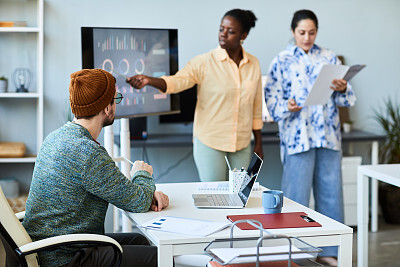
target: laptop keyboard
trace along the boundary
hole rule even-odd
[[[212,195],[207,195],[207,199],[209,203],[213,206],[234,206],[235,204],[234,200],[232,195],[220,194],[210,194]]]

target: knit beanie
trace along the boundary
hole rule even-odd
[[[75,72],[70,75],[71,79],[69,89],[69,95],[71,109],[73,114],[79,117],[86,117],[98,114],[102,110],[106,108],[111,102],[115,94],[116,89],[115,86],[115,78],[108,72],[101,69],[85,69]]]

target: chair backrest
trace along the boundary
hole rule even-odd
[[[0,228],[1,234],[5,240],[6,240],[10,247],[14,250],[21,246],[33,242],[25,229],[15,215],[8,202],[2,190],[0,185]],[[26,260],[29,266],[39,266],[36,258],[36,254],[31,254],[33,255],[26,256]]]

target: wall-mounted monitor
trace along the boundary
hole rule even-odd
[[[124,97],[121,103],[117,106],[116,113],[116,118],[142,117],[145,116],[165,114],[175,114],[180,112],[179,95],[175,95],[163,94],[153,87],[147,86],[139,90],[135,89],[125,82],[126,78],[138,74],[142,74],[156,77],[160,77],[164,75],[172,75],[176,73],[178,69],[178,50],[177,29],[153,29],[131,28],[84,27],[83,27],[81,28],[82,46],[82,68],[99,68],[110,72],[116,79],[116,83],[117,91],[122,93]]]
[[[179,123],[188,124],[193,122],[194,120],[195,107],[197,102],[197,85],[195,85],[195,86],[179,93],[180,101],[180,108],[181,112],[179,114],[163,115],[159,116],[159,122],[162,123]]]

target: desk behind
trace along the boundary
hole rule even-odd
[[[152,134],[150,133],[147,139],[141,140],[131,140],[131,147],[165,147],[188,146],[192,146],[192,134],[184,133],[186,134],[175,133],[177,134]],[[342,133],[342,143],[359,142],[366,142],[381,141],[385,139],[385,135],[371,133],[359,130],[354,130],[349,133]],[[263,145],[279,144],[280,140],[279,133],[275,132],[268,133],[262,133],[262,141]],[[116,136],[115,141],[118,146],[119,144],[119,137]]]
[[[158,183],[165,182],[180,182],[199,181],[198,175],[196,169],[192,155],[190,155],[192,148],[192,134],[150,134],[146,140],[131,140],[132,160],[141,159],[147,160],[145,155],[148,155],[149,163],[154,166],[154,176]],[[262,133],[262,138],[264,153],[264,164],[259,177],[259,181],[263,184],[271,188],[278,189],[280,188],[282,172],[282,167],[280,159],[279,136],[275,131],[270,133]],[[357,130],[347,133],[343,133],[342,137],[344,146],[362,142],[373,143],[377,143],[385,138],[385,136]],[[159,179],[159,175],[163,173],[180,160],[179,167],[174,169]],[[371,152],[371,157],[377,159],[377,145]],[[115,137],[116,144],[119,145],[119,138]],[[185,155],[190,156],[182,161]],[[364,160],[365,165],[370,160]]]

